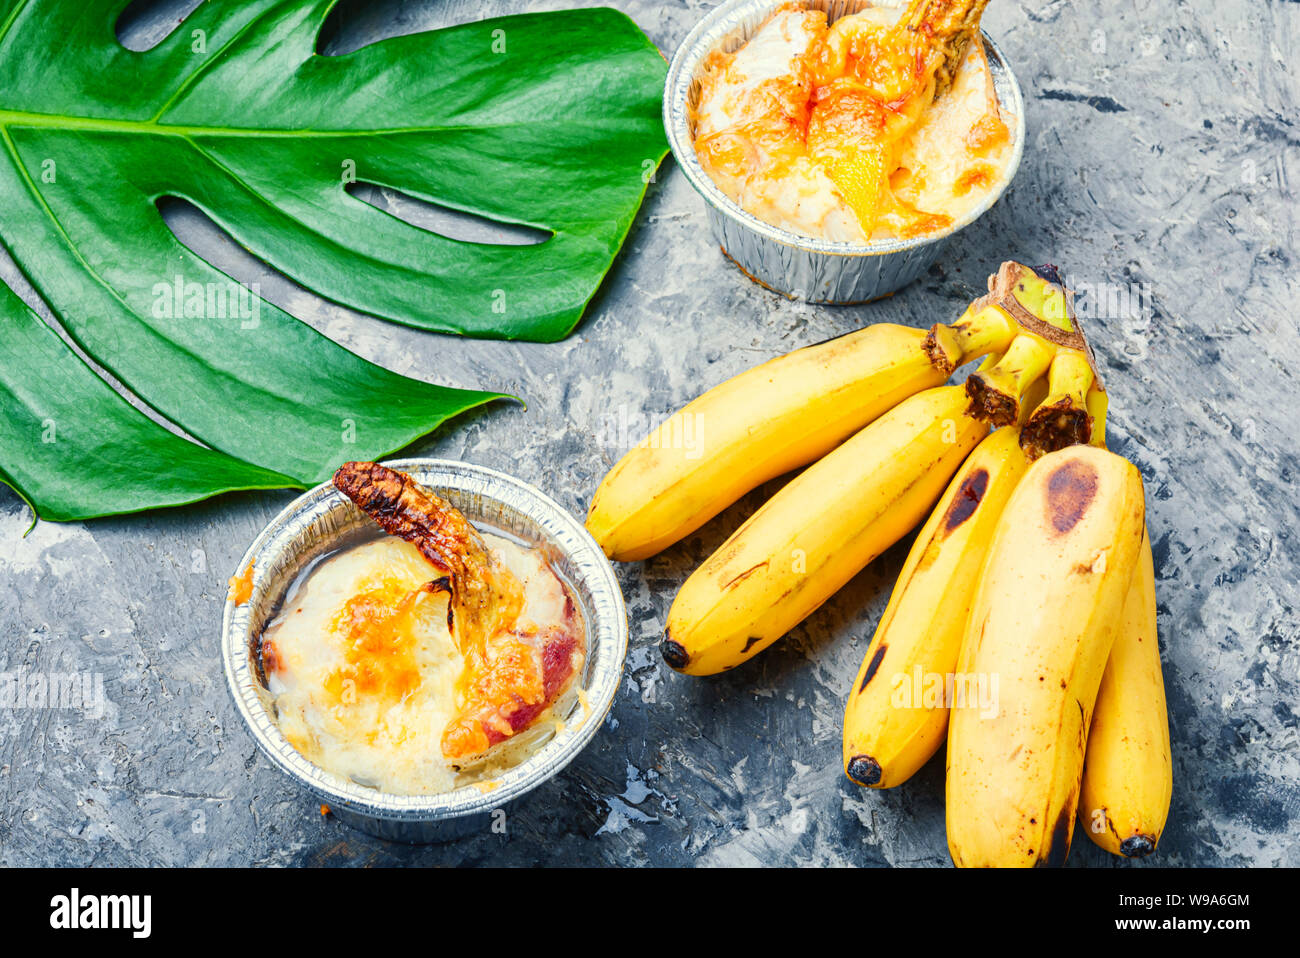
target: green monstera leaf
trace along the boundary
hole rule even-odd
[[[396,375],[358,358],[237,284],[174,237],[158,206],[173,197],[193,204],[247,249],[301,285],[333,301],[391,321],[446,333],[553,341],[570,333],[613,261],[666,147],[658,114],[665,63],[647,38],[622,13],[600,9],[501,18],[382,41],[337,58],[317,53],[321,28],[335,0],[234,0],[203,4],[170,36],[148,52],[126,50],[113,33],[127,0],[0,0],[0,242],[79,348],[175,430],[166,429],[125,401],[11,291],[0,284],[0,478],[16,488],[43,518],[72,519],[188,502],[231,489],[306,486],[323,480],[343,458],[375,458],[405,446],[446,419],[499,394],[447,389]],[[352,181],[391,188],[432,204],[542,231],[543,241],[523,246],[461,242],[409,224],[353,195]]]

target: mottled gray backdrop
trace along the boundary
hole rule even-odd
[[[616,457],[622,422],[635,429],[754,363],[873,321],[926,325],[955,318],[1002,259],[1055,263],[1082,290],[1136,292],[1134,319],[1115,295],[1091,325],[1112,394],[1110,441],[1145,474],[1158,575],[1159,619],[1172,721],[1175,797],[1160,864],[1300,864],[1294,838],[1300,813],[1297,497],[1295,211],[1300,3],[1228,0],[1135,5],[1119,0],[992,1],[985,18],[1024,86],[1029,137],[1020,174],[1006,197],[922,280],[885,302],[854,308],[814,308],[788,302],[748,282],[710,243],[700,202],[671,163],[666,163],[602,292],[572,338],[553,346],[469,341],[400,329],[325,303],[239,256],[180,210],[175,226],[198,250],[347,347],[403,373],[455,386],[494,388],[527,398],[528,408],[503,404],[463,417],[409,451],[495,466],[535,482],[578,515]],[[508,811],[508,831],[435,848],[384,845],[319,814],[315,803],[262,760],[227,698],[217,639],[227,578],[253,536],[295,493],[234,494],[194,507],[81,524],[40,524],[24,539],[29,511],[8,489],[0,489],[0,671],[101,672],[108,704],[103,716],[32,709],[0,711],[0,864],[915,864],[946,865],[941,757],[903,787],[883,794],[853,787],[839,772],[841,704],[907,549],[901,542],[786,639],[744,667],[711,681],[678,676],[662,665],[655,646],[676,586],[773,488],[752,494],[688,541],[649,562],[620,567],[632,624],[627,675],[605,729],[568,770]],[[446,2],[352,4],[337,47],[493,14],[573,3]],[[622,4],[667,56],[711,4],[637,0]],[[1071,865],[1116,865],[1078,832]]]

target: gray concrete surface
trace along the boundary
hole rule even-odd
[[[626,247],[589,316],[569,340],[552,346],[465,341],[413,332],[335,308],[216,247],[198,223],[180,223],[198,248],[346,346],[402,372],[454,385],[500,388],[528,399],[466,416],[410,450],[503,468],[542,486],[577,515],[617,455],[617,416],[656,418],[753,363],[875,320],[924,325],[954,318],[1003,258],[1056,263],[1079,289],[1137,291],[1136,319],[1105,303],[1091,326],[1112,393],[1111,444],[1145,473],[1158,572],[1159,619],[1172,721],[1176,792],[1159,864],[1297,865],[1300,810],[1297,494],[1295,212],[1300,4],[1230,0],[1134,5],[1114,0],[993,1],[985,18],[1024,85],[1030,138],[1012,191],[922,280],[885,302],[840,310],[792,304],[748,282],[710,243],[700,202],[670,162],[661,171]],[[318,814],[316,804],[261,759],[230,703],[222,675],[217,637],[227,578],[253,536],[295,493],[236,494],[190,508],[83,524],[42,524],[22,539],[30,515],[15,495],[0,490],[0,671],[100,673],[107,703],[102,714],[30,709],[0,711],[0,864],[641,864],[946,865],[941,759],[891,793],[860,791],[839,774],[841,703],[907,549],[906,541],[890,551],[785,640],[746,666],[713,681],[680,677],[662,665],[655,647],[676,586],[775,486],[751,495],[685,543],[648,562],[620,567],[633,634],[625,681],[606,727],[570,769],[508,811],[508,830],[438,847],[387,846]],[[349,21],[344,41],[566,3],[378,3]],[[622,3],[668,55],[709,3]],[[1070,865],[1116,866],[1078,832]]]

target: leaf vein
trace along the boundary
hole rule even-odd
[[[7,129],[0,126],[0,136],[3,140],[8,154],[29,192],[49,219],[71,253],[94,280],[99,285],[130,314],[135,315],[135,311],[112,285],[86,261],[54,212],[37,189],[20,157]],[[157,407],[118,369],[113,366],[111,359],[97,353],[71,329],[67,328],[68,333],[86,353],[98,362],[152,409],[175,423],[204,444],[238,458],[243,456],[229,452],[182,421],[174,419],[167,411]],[[165,339],[167,346],[184,354],[226,380],[288,402],[292,405],[300,404],[296,397],[287,393],[277,393],[242,378],[233,372],[215,365],[210,358],[199,355],[190,348],[173,339]],[[156,336],[162,338],[158,331],[145,325]]]
[[[0,108],[0,125],[96,132],[118,132],[188,137],[203,136],[247,136],[253,138],[303,137],[340,138],[490,130],[535,129],[546,126],[544,122],[534,117],[500,123],[468,123],[386,128],[322,130],[261,127],[237,127],[178,125],[136,120],[116,120],[60,114],[50,114]],[[584,119],[581,127],[617,130],[656,125],[647,123],[646,118]],[[553,125],[566,127],[579,125],[570,120],[557,120]]]
[[[193,71],[184,81],[180,83],[177,89],[159,109],[150,122],[155,123],[172,107],[177,103],[192,86],[208,69],[219,61],[222,56],[226,52],[245,35],[250,28],[261,21],[261,13],[254,16],[246,23],[225,43]]]
[[[0,25],[0,41],[3,41],[18,18],[30,3],[30,0],[20,0],[4,23]]]

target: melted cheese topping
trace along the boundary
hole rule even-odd
[[[921,120],[902,144],[897,167],[891,174],[890,183],[896,196],[919,209],[943,212],[957,222],[978,206],[1001,181],[1012,151],[1010,128],[997,102],[983,44],[971,44],[949,90],[922,115]]]
[[[777,9],[746,44],[730,55],[715,51],[706,62],[699,101],[694,113],[696,151],[701,163],[723,192],[760,219],[793,233],[839,242],[864,243],[870,240],[917,236],[941,230],[964,217],[1000,182],[1012,151],[1009,125],[998,103],[982,43],[971,43],[949,90],[935,102],[925,48],[899,45],[890,30],[903,11],[897,7],[871,7],[828,26],[825,13],[786,3]]]
[[[284,609],[263,635],[262,658],[281,730],[292,746],[319,767],[393,794],[435,794],[463,785],[459,770],[444,755],[441,745],[445,730],[458,719],[464,699],[466,660],[453,640],[447,621],[448,594],[426,586],[442,574],[411,543],[387,537],[348,549],[326,560],[287,598]],[[483,536],[524,586],[525,604],[518,624],[523,629],[565,624],[568,598],[562,584],[539,554],[500,537]],[[538,736],[524,734],[508,740],[511,762],[519,758],[515,745],[538,743]],[[498,772],[506,757],[480,765],[484,776]]]

